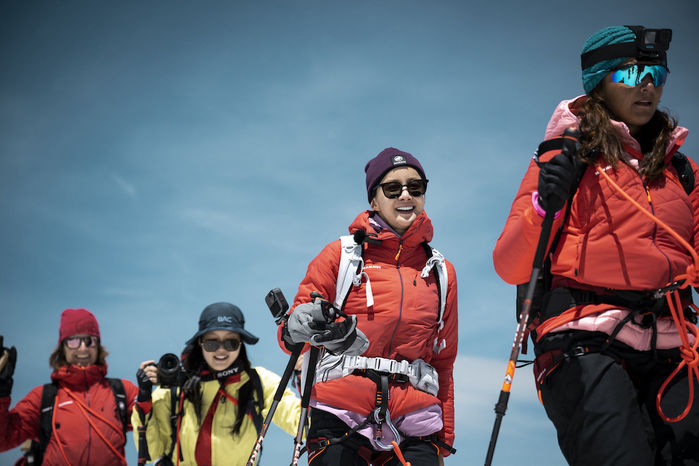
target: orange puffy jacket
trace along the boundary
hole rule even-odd
[[[352,287],[343,310],[349,315],[357,315],[357,327],[369,338],[370,344],[362,356],[387,358],[412,361],[420,357],[436,369],[439,379],[439,389],[437,397],[415,389],[410,384],[392,385],[390,390],[389,411],[393,419],[419,409],[436,404],[441,405],[444,428],[438,435],[441,440],[452,446],[454,438],[453,366],[457,351],[458,335],[456,274],[452,264],[447,262],[448,286],[442,331],[438,332],[439,297],[434,273],[423,279],[420,274],[427,261],[427,254],[421,243],[432,240],[433,230],[430,220],[423,211],[401,238],[386,229],[377,234],[381,244],[364,244],[364,271],[369,275],[374,299],[373,309],[367,309],[365,283],[358,287]],[[325,382],[316,382],[312,394],[313,399],[332,406],[365,415],[374,409],[376,384],[366,377],[352,375]],[[310,264],[294,301],[294,306],[311,300],[310,293],[316,291],[332,300],[336,293],[336,283],[341,253],[339,240],[328,244]],[[375,231],[369,222],[370,211],[365,211],[358,216],[348,229],[352,234],[360,229],[369,232]],[[445,339],[446,345],[438,354],[433,351],[433,341]]]
[[[692,260],[690,253],[664,229],[659,227],[624,198],[593,168],[588,167],[572,200],[569,220],[563,227],[558,245],[552,256],[551,269],[553,285],[595,290],[602,288],[633,290],[650,290],[664,287],[679,274],[685,273]],[[620,162],[614,168],[603,166],[603,170],[631,197],[671,227],[699,251],[699,190],[695,189],[688,195],[679,181],[675,168],[668,163],[662,182],[647,185],[636,169],[626,163]],[[526,283],[530,277],[533,259],[543,219],[532,207],[532,193],[537,190],[539,169],[532,159],[513,203],[503,231],[498,240],[493,254],[495,269],[502,279],[511,284]],[[577,127],[576,108],[586,96],[560,103],[547,128],[546,139],[561,135],[566,127]],[[637,141],[631,137],[623,123],[613,121],[629,159],[640,159],[642,155]],[[667,150],[667,161],[677,151],[689,131],[678,126]],[[603,311],[614,306],[604,305],[590,306],[583,314]],[[699,167],[690,160],[695,179],[699,185]],[[553,232],[561,226],[562,215],[554,222]],[[542,154],[544,159],[556,155],[553,151],[549,154]]]

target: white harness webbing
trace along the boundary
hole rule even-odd
[[[412,386],[419,390],[436,396],[439,388],[438,375],[436,369],[423,360],[418,358],[411,363],[407,361],[398,361],[386,358],[339,355],[333,355],[329,353],[325,353],[316,368],[316,381],[325,382],[350,375],[355,370],[373,370],[380,372],[407,376]]]
[[[432,255],[428,260],[420,275],[422,278],[426,278],[433,267],[437,266],[436,273],[438,276],[440,303],[438,320],[439,324],[438,328],[438,332],[441,331],[444,325],[443,319],[444,311],[445,313],[448,280],[447,269],[445,258],[440,252],[433,248],[432,248]],[[444,338],[441,342],[438,341],[438,337],[436,337],[433,343],[433,351],[437,354],[446,347],[446,342]]]
[[[341,243],[341,256],[336,285],[336,295],[333,304],[337,309],[341,309],[352,285],[360,286],[364,276],[366,279],[366,294],[367,308],[372,307],[374,303],[369,276],[363,271],[364,267],[364,263],[362,255],[362,244],[357,244],[351,234],[340,237]]]

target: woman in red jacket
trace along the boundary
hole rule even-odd
[[[693,257],[699,249],[699,192],[694,186],[699,180],[698,165],[677,151],[689,132],[658,107],[668,72],[666,54],[672,34],[670,29],[647,29],[640,26],[615,26],[596,32],[584,43],[581,59],[585,95],[561,103],[553,114],[537,158],[530,163],[494,252],[495,270],[508,283],[519,284],[528,281],[545,211],[556,211],[552,236],[560,235],[549,250],[544,282],[548,284],[541,308],[529,328],[535,328],[535,374],[544,408],[557,429],[560,448],[571,465],[631,465],[699,464],[699,403],[692,401],[688,388],[699,390],[695,333],[696,314],[691,307],[691,287],[699,284],[692,274]],[[579,130],[579,143],[570,140],[556,149],[556,141],[568,127]],[[686,287],[677,294],[680,309],[674,314],[665,296],[679,285]],[[690,272],[688,279],[666,288],[680,276]],[[655,215],[664,225],[649,217],[647,213]]]
[[[65,309],[61,316],[58,345],[48,360],[55,371],[50,375],[56,393],[49,412],[48,425],[50,437],[46,441],[43,462],[39,460],[35,464],[56,465],[86,465],[90,464],[111,465],[126,465],[124,453],[125,433],[130,430],[129,417],[138,390],[129,380],[107,379],[106,349],[101,345],[98,322],[92,313],[84,309]],[[16,359],[16,349],[8,350],[8,359],[0,371],[0,451],[8,450],[18,446],[29,438],[41,443],[42,395],[48,388],[44,386],[36,387],[9,411],[13,372]],[[118,387],[120,381],[122,388],[111,388]]]
[[[318,366],[311,402],[311,420],[309,436],[309,463],[315,465],[398,464],[398,450],[413,464],[436,465],[450,452],[454,437],[453,384],[452,372],[457,349],[457,301],[456,278],[453,266],[427,244],[433,237],[432,225],[424,210],[427,181],[423,168],[414,156],[394,148],[387,148],[366,164],[366,187],[371,210],[359,214],[349,228],[350,236],[328,244],[310,264],[306,275],[300,285],[287,326],[281,332],[287,343],[311,342],[325,347],[326,351]],[[328,324],[323,319],[321,300],[310,298],[314,292],[330,299],[349,316],[344,321]]]

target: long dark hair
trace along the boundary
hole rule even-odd
[[[187,346],[183,352],[183,366],[189,375],[188,379],[184,384],[184,393],[185,399],[189,400],[194,407],[199,426],[201,426],[202,420],[202,403],[201,372],[209,369],[203,356],[201,347],[197,342]],[[238,434],[245,416],[257,405],[254,398],[254,393],[258,387],[253,387],[254,383],[258,378],[251,375],[252,368],[248,358],[245,344],[241,342],[240,351],[236,362],[242,365],[241,372],[246,372],[248,376],[248,382],[243,385],[238,391],[238,410],[232,430],[234,436]],[[219,382],[223,385],[223,380]]]
[[[604,83],[600,83],[589,95],[576,112],[580,118],[579,128],[581,133],[580,141],[581,147],[579,153],[584,161],[593,164],[599,156],[606,163],[614,167],[618,161],[622,159],[623,148],[611,121],[611,113],[605,104],[601,96],[601,87]],[[670,140],[672,133],[677,126],[677,120],[661,110],[657,110],[650,121],[641,128],[636,138],[639,142],[644,156],[639,164],[639,170],[642,176],[649,182],[659,180],[663,175],[666,165],[665,161],[666,149]]]

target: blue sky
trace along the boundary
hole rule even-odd
[[[0,334],[19,350],[12,405],[34,386],[49,381],[48,356],[56,344],[60,312],[67,307],[86,307],[99,318],[111,375],[132,379],[140,361],[179,351],[195,330],[199,313],[209,303],[224,300],[240,305],[260,343],[249,350],[254,363],[281,373],[286,359],[276,346],[274,323],[263,301],[268,290],[279,286],[291,301],[308,263],[326,243],[336,239],[366,205],[363,167],[367,160],[389,145],[411,152],[420,159],[430,181],[426,209],[436,227],[433,245],[455,264],[459,282],[460,345],[456,367],[457,453],[447,464],[483,464],[514,329],[514,291],[493,272],[491,253],[532,152],[539,143],[552,110],[560,100],[582,94],[578,52],[588,35],[608,25],[633,24],[674,29],[669,58],[670,73],[661,104],[691,130],[699,127],[697,3],[693,0],[625,2],[595,0],[568,2],[336,1],[197,2],[152,0],[147,2],[33,1],[10,0],[0,3],[0,313]],[[516,373],[509,410],[504,420],[493,464],[564,464],[552,428],[536,398],[529,368]],[[267,439],[263,464],[282,464],[290,459],[293,440],[274,427]],[[691,133],[682,151],[698,159],[699,143]],[[12,464],[20,452],[0,453],[0,465]],[[129,441],[129,460],[135,464],[135,450]]]

